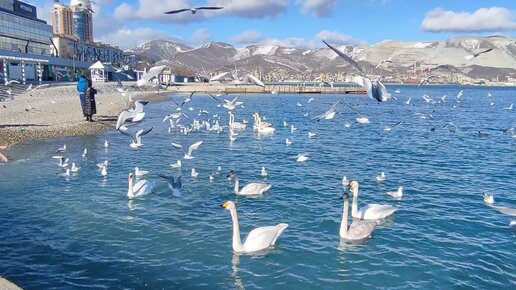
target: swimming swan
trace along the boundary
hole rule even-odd
[[[271,188],[271,184],[261,183],[251,183],[245,186],[240,190],[239,189],[239,180],[237,175],[235,171],[231,170],[227,175],[228,179],[232,177],[236,178],[235,179],[234,192],[238,195],[260,195],[262,194]]]
[[[366,221],[354,220],[348,228],[349,197],[348,193],[344,193],[343,197],[344,201],[343,212],[340,229],[340,238],[345,240],[352,241],[358,241],[363,240],[369,238],[374,230],[376,225],[374,222]]]
[[[358,192],[359,186],[357,181],[352,181],[349,185],[353,192],[352,213],[352,217],[363,220],[371,220],[382,219],[387,217],[393,214],[398,209],[389,205],[371,204],[365,206],[358,210]]]
[[[229,210],[231,214],[233,225],[232,247],[234,252],[241,253],[250,253],[260,251],[268,248],[274,246],[277,239],[289,225],[287,224],[281,223],[275,226],[269,226],[256,228],[251,231],[246,238],[243,245],[241,241],[238,218],[235,204],[231,201],[228,201],[220,206]]]
[[[133,174],[129,172],[128,179],[128,187],[127,198],[132,199],[146,195],[153,191],[154,184],[155,183],[144,180],[138,181],[133,187]]]

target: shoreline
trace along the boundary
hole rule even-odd
[[[24,92],[14,96],[14,100],[0,102],[0,162],[8,162],[11,158],[3,152],[12,145],[28,141],[67,136],[79,136],[95,134],[103,131],[111,127],[115,124],[119,114],[122,110],[130,108],[135,104],[128,100],[147,100],[153,102],[165,100],[170,91],[165,91],[157,93],[150,91],[133,91],[124,96],[116,90],[116,83],[93,84],[98,91],[96,96],[97,114],[93,116],[94,122],[87,122],[83,116],[78,95],[76,91],[75,85],[60,85],[34,91]]]

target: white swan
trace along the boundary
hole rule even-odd
[[[277,239],[289,225],[285,223],[281,223],[275,226],[269,226],[256,228],[251,231],[246,238],[243,245],[241,241],[238,218],[235,204],[232,201],[228,201],[220,206],[229,210],[231,214],[233,225],[232,247],[234,252],[241,253],[252,253],[267,249],[275,245]]]
[[[154,187],[154,183],[146,180],[142,180],[133,185],[133,174],[129,172],[128,179],[128,187],[127,198],[132,199],[143,196],[148,194],[152,191]]]
[[[486,204],[493,204],[494,202],[494,196],[492,195],[486,194],[488,193],[483,192],[482,195],[483,195],[483,199]]]
[[[370,237],[375,228],[376,223],[368,221],[354,220],[348,228],[349,195],[346,192],[343,196],[344,201],[343,212],[340,229],[340,238],[345,240],[352,241],[358,241],[366,239]]]
[[[359,185],[357,181],[352,181],[349,185],[353,192],[352,215],[353,218],[364,220],[371,220],[382,219],[387,217],[393,214],[398,209],[389,205],[371,204],[365,206],[359,209],[358,208],[358,195]]]
[[[245,196],[254,195],[260,195],[262,194],[271,188],[271,184],[261,183],[252,183],[248,184],[245,186],[240,190],[239,189],[239,180],[237,175],[235,171],[231,170],[227,175],[228,179],[234,177],[235,181],[234,190],[235,194],[240,195],[247,195]]]
[[[400,185],[397,191],[392,191],[385,193],[388,195],[392,196],[394,198],[401,199],[403,195],[403,187],[401,186]]]
[[[229,128],[233,130],[245,130],[247,125],[237,122],[235,122],[235,118],[233,113],[230,111],[228,111],[229,117]]]

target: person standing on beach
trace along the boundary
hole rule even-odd
[[[87,88],[87,80],[85,76],[83,75],[82,74],[79,78],[77,85],[77,91],[78,91],[84,118],[85,116],[87,121],[88,119],[85,109],[85,95]]]
[[[86,116],[86,120],[90,122],[93,122],[92,115],[96,114],[96,108],[95,95],[98,91],[92,87],[92,83],[91,79],[87,77],[86,79],[87,81],[87,86],[85,94],[85,105],[83,109],[83,112]]]

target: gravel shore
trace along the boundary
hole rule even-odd
[[[64,136],[72,136],[94,134],[113,126],[120,112],[124,109],[132,107],[133,103],[128,99],[136,100],[141,99],[153,101],[158,101],[166,98],[167,92],[155,93],[150,87],[146,91],[134,90],[123,97],[116,89],[116,83],[107,83],[93,84],[98,91],[96,97],[97,113],[94,117],[95,122],[87,122],[83,116],[75,84],[53,86],[33,91],[25,91],[21,94],[15,95],[13,100],[0,102],[0,148],[24,141]],[[0,161],[2,161],[2,154],[0,150]]]

